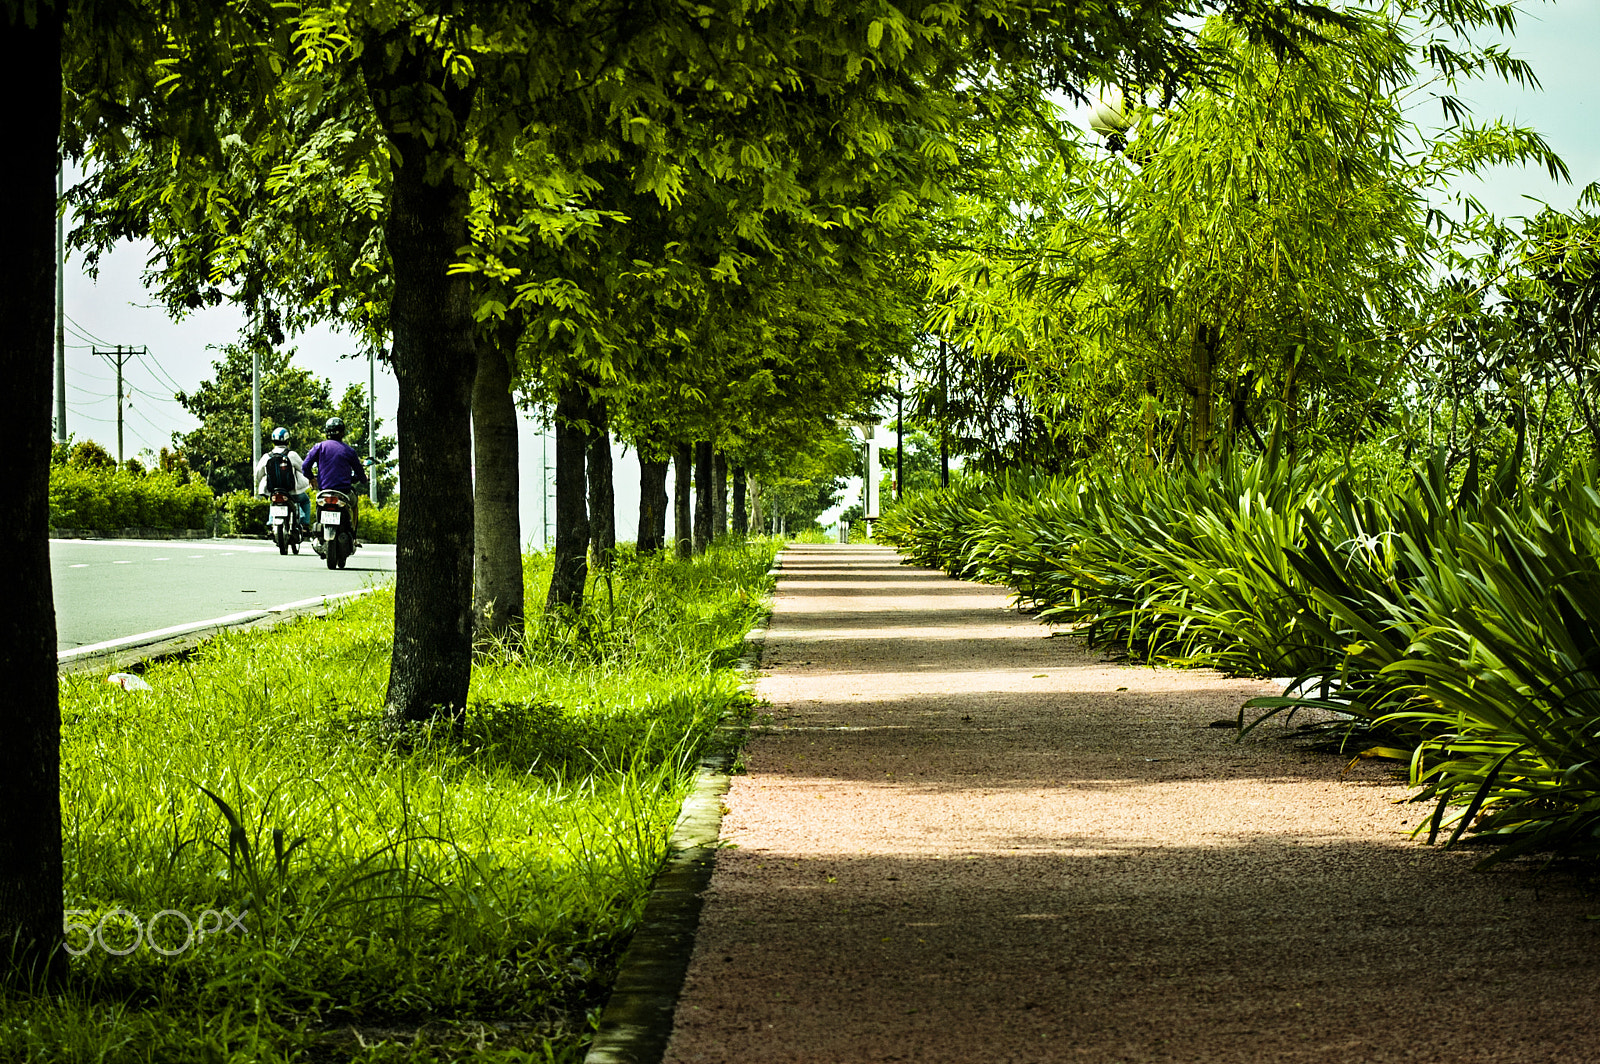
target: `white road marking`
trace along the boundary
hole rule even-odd
[[[78,563],[68,566],[74,568],[81,568],[88,567],[88,563]]]
[[[277,549],[276,545],[266,540],[252,541],[220,542],[187,541],[189,549],[229,553],[274,553]],[[52,539],[51,544],[75,545],[80,547],[101,546],[111,546],[123,550],[139,548],[160,549],[170,549],[173,540],[72,540]],[[361,550],[380,555],[392,555],[395,551],[395,544],[365,544]],[[188,556],[197,559],[204,555]]]
[[[132,564],[131,560],[114,560],[112,564]]]

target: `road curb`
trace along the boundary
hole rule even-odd
[[[702,760],[694,791],[684,803],[665,858],[653,882],[640,924],[622,957],[617,978],[585,1059],[585,1064],[658,1064],[664,1057],[695,940],[705,892],[714,869],[722,818],[726,810],[722,800],[730,786],[729,766],[734,750]],[[745,650],[736,667],[749,685],[755,681],[764,648],[769,620],[746,635]],[[776,577],[781,566],[781,550],[768,573]]]
[[[137,526],[111,530],[66,528],[53,528],[49,530],[49,538],[67,540],[105,540],[120,539],[173,541],[178,540],[194,540],[214,538],[214,533],[207,529],[174,529]]]
[[[342,602],[374,592],[376,587],[313,598],[152,631],[58,653],[58,672],[74,673],[103,669],[121,669],[174,657],[190,652],[206,641],[223,632],[267,628],[303,616],[324,616]]]

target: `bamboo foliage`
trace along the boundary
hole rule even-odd
[[[1004,361],[1050,431],[1087,455],[1150,453],[1203,457],[1258,438],[1275,419],[1293,435],[1348,443],[1382,403],[1396,401],[1406,363],[1433,316],[1430,297],[1440,264],[1456,261],[1458,229],[1431,207],[1455,176],[1496,164],[1534,164],[1562,176],[1566,169],[1536,132],[1503,123],[1475,124],[1457,111],[1442,130],[1421,128],[1414,99],[1425,91],[1447,96],[1458,80],[1492,70],[1525,81],[1529,72],[1499,53],[1454,57],[1407,37],[1407,18],[1374,11],[1326,28],[1321,40],[1287,56],[1223,18],[1208,19],[1197,39],[1219,61],[1213,78],[1169,97],[1153,92],[1128,109],[1133,125],[1106,150],[1085,137],[1023,138],[995,154],[996,168],[1009,173],[1004,212],[969,219],[936,269],[934,329],[956,340],[968,359]]]

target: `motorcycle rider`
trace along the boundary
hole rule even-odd
[[[267,476],[268,468],[276,455],[285,457],[293,477],[293,490],[290,494],[299,516],[302,529],[309,529],[311,525],[310,515],[309,482],[301,468],[302,457],[292,449],[292,441],[288,428],[280,426],[274,429],[271,435],[273,449],[263,455],[256,465],[254,471],[257,495],[268,495]]]
[[[351,536],[357,538],[359,522],[357,485],[365,486],[367,480],[359,453],[342,441],[347,428],[341,418],[336,416],[328,419],[324,429],[326,439],[312,447],[301,464],[301,471],[309,477],[315,475],[317,490],[338,490],[350,498]]]

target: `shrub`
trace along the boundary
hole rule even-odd
[[[264,536],[267,532],[268,500],[249,491],[239,490],[220,496],[217,500],[217,507],[222,516],[222,533],[243,536]]]
[[[131,527],[170,529],[204,529],[212,510],[212,495],[205,483],[162,472],[135,474],[125,469],[68,463],[50,468],[49,498],[51,527],[109,532]]]
[[[360,529],[362,541],[369,543],[396,543],[399,505],[399,499],[395,496],[387,506],[380,507],[374,506],[368,501],[363,503],[360,515]]]
[[[99,470],[108,470],[115,469],[117,465],[115,458],[102,446],[91,440],[82,440],[73,445],[66,460],[67,464],[80,469]]]

